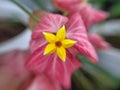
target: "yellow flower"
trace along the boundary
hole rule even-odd
[[[49,33],[45,32],[43,32],[43,34],[45,38],[48,42],[49,43],[46,47],[44,51],[44,55],[46,55],[51,54],[56,52],[59,58],[63,61],[67,60],[66,59],[66,48],[69,48],[73,46],[76,42],[76,41],[68,39],[64,39],[66,38],[66,30],[64,25],[63,27],[62,27],[57,31],[56,35],[54,34]]]

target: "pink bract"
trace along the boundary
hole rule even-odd
[[[91,5],[87,4],[77,4],[75,5],[70,7],[68,11],[70,13],[68,14],[69,16],[77,12],[80,14],[87,29],[88,30],[90,26],[91,26],[96,23],[100,22],[106,19],[109,15],[109,14],[103,11],[99,10],[93,9]]]
[[[28,79],[24,84],[25,86],[20,90],[62,90],[60,86],[52,80],[47,76],[44,74],[39,74],[41,75],[36,75],[32,77],[28,78]]]
[[[53,1],[57,7],[59,9],[68,13],[69,16],[72,14],[76,13],[77,11],[81,16],[87,29],[92,25],[96,23],[100,22],[106,19],[109,15],[109,14],[103,11],[99,10],[93,9],[91,5],[84,2],[84,0],[74,0],[76,1],[72,0],[67,0],[68,1],[64,0],[65,1],[61,0],[62,1],[58,0],[53,0]],[[69,1],[69,3],[67,2]]]
[[[84,1],[85,0],[52,0],[53,3],[57,9],[64,11],[69,10],[69,8],[71,5],[80,3]]]
[[[90,41],[96,49],[109,49],[110,48],[110,44],[105,41],[104,40],[100,35],[96,34],[89,34],[89,39]]]
[[[38,74],[43,73],[44,73],[53,79],[57,82],[64,86],[66,88],[70,88],[70,78],[73,71],[81,66],[80,62],[79,62],[75,59],[75,55],[79,52],[89,57],[93,63],[96,63],[97,57],[96,53],[93,47],[90,43],[88,39],[85,27],[79,14],[75,14],[71,16],[69,20],[68,19],[68,18],[57,14],[53,14],[47,13],[49,14],[45,14],[45,15],[41,20],[40,22],[35,29],[32,34],[31,45],[30,43],[31,49],[32,53],[33,52],[31,56],[26,64],[26,66],[29,70]],[[46,47],[47,43],[47,41],[45,40],[42,32],[56,33],[58,29],[62,27],[64,24],[66,27],[67,33],[67,37],[65,38],[71,39],[77,41],[77,42],[72,48],[68,49],[67,50],[67,57],[65,62],[59,59],[55,53],[47,56],[43,55],[45,47]]]
[[[24,65],[28,58],[30,54],[29,51],[25,51],[15,50],[10,52],[9,52],[2,55],[0,55],[0,57],[1,69],[3,69],[3,70],[11,75],[12,75],[16,78],[22,80],[24,80],[29,74],[27,70],[25,69]]]

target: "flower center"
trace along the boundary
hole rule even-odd
[[[56,47],[61,47],[62,45],[63,44],[59,41],[58,41],[55,43]]]
[[[44,54],[44,55],[53,54],[51,53],[56,53],[59,58],[63,61],[67,60],[66,59],[67,54],[66,56],[67,52],[66,54],[66,49],[71,47],[77,42],[75,41],[70,39],[66,39],[66,31],[65,26],[61,27],[56,33],[57,34],[46,33],[48,32],[43,32],[45,38],[48,42],[49,44],[45,47]]]

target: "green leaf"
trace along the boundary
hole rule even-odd
[[[112,18],[120,16],[120,3],[113,5],[110,10],[111,17],[114,17]]]
[[[77,83],[77,87],[81,86],[80,87],[80,89],[85,90],[94,90],[94,88],[92,84],[89,80],[89,78],[88,80],[80,70],[76,70],[73,74],[74,79],[73,80],[76,85]]]
[[[119,83],[120,83],[120,79],[117,78],[110,73],[104,70],[103,68],[96,64],[92,64],[89,59],[85,56],[81,56],[79,53],[77,56],[77,58],[83,65],[83,67],[81,69],[93,78],[96,83],[99,87],[100,88],[105,88],[106,90],[106,88],[110,89],[114,89],[114,88],[118,87]]]

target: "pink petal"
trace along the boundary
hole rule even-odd
[[[28,69],[29,70],[34,72],[38,74],[43,73],[45,73],[54,80],[58,83],[66,88],[70,88],[70,81],[71,83],[70,79],[72,72],[79,67],[80,67],[80,63],[68,52],[67,53],[67,58],[65,62],[64,62],[57,57],[56,54],[49,55],[45,56],[43,54],[43,49],[45,47],[40,48],[33,53],[26,65],[26,66]]]
[[[105,41],[104,40],[100,35],[96,34],[89,34],[89,39],[90,41],[96,49],[109,49],[110,48],[110,44]]]
[[[24,90],[61,90],[60,86],[51,79],[44,74],[41,74],[34,77],[35,78],[30,78],[30,80],[28,79],[29,83],[30,84],[26,86],[26,88],[21,89]]]
[[[79,12],[79,13],[81,16],[87,29],[92,25],[96,23],[100,22],[104,20],[109,16],[108,13],[107,13],[103,11],[93,9],[91,5],[87,4],[77,4],[72,6],[71,6],[68,11],[69,12],[69,16],[70,16],[75,13],[78,12]]]
[[[104,20],[109,16],[108,13],[104,12],[105,11],[95,10],[94,7],[93,9],[91,5],[87,4],[81,4],[83,5],[79,6],[79,13],[81,16],[87,29],[89,29],[93,24],[98,23]]]
[[[68,21],[67,17],[62,16],[58,14],[52,14],[49,13],[45,14],[41,20],[40,21],[40,22],[36,27],[33,32],[32,37],[34,39],[38,38],[36,39],[43,37],[43,34],[41,33],[46,32],[55,33],[59,28],[65,24],[66,24],[67,20]]]
[[[100,22],[104,20],[109,16],[108,13],[107,13],[103,11],[93,9],[91,5],[89,4],[84,3],[84,0],[53,0],[53,2],[57,8],[63,11],[67,11],[69,15],[73,14],[77,12],[79,12],[79,13],[84,21],[84,23],[87,29],[92,25],[95,23],[96,23]]]
[[[100,22],[104,20],[109,17],[109,14],[106,12],[99,10],[94,10],[93,8],[93,21],[92,19],[93,24],[96,23]]]
[[[69,38],[73,40],[76,40],[77,42],[77,44],[75,44],[75,47],[78,51],[79,49],[79,52],[84,54],[90,58],[91,58],[93,63],[95,63],[98,58],[96,53],[93,47],[89,41],[87,35],[85,27],[81,18],[79,14],[75,14],[72,16],[71,17],[67,25],[67,38]]]
[[[75,13],[78,12],[81,17],[82,17],[85,27],[86,25],[87,30],[88,28],[91,24],[92,23],[91,20],[91,7],[89,5],[85,4],[78,4],[71,6],[68,11],[69,12],[68,15],[71,16]]]
[[[70,7],[73,5],[83,2],[85,0],[53,0],[53,3],[57,8],[58,9],[65,11],[63,10],[69,10],[69,6]]]
[[[105,12],[100,10],[96,10],[89,4],[81,4],[83,5],[79,6],[79,13],[81,16],[87,29],[91,26],[96,23],[98,23],[104,20],[109,16],[108,13]]]
[[[84,39],[80,39],[79,41],[75,46],[76,49],[80,51],[79,52],[87,56],[88,56],[92,63],[96,63],[98,61],[98,57],[96,52],[94,48],[89,41]]]
[[[34,52],[36,49],[41,48],[41,47],[46,45],[47,43],[47,41],[43,38],[45,37],[43,37],[36,39],[32,39],[30,42],[30,48],[31,52]]]
[[[73,38],[68,35],[74,35],[75,34],[74,38],[75,37],[80,37],[78,38],[84,37],[82,38],[87,38],[87,36],[86,32],[87,34],[86,30],[85,25],[84,27],[83,20],[82,21],[81,16],[77,13],[76,13],[72,15],[68,18],[70,19],[68,23],[67,24],[67,38]]]
[[[30,54],[29,51],[22,51],[17,50],[13,51],[6,53],[2,55],[0,55],[0,59],[2,67],[1,65],[1,69],[8,73],[21,80],[22,78],[22,80],[26,78],[28,75],[29,74],[26,69],[25,70],[24,64],[28,58]]]

